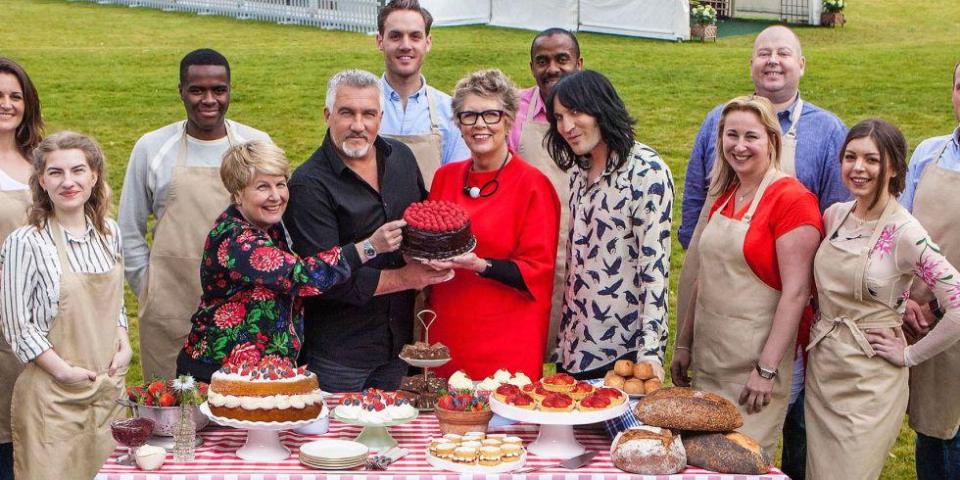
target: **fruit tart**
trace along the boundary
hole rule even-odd
[[[504,402],[507,396],[521,393],[521,389],[515,385],[509,384],[504,384],[495,389],[494,396],[498,401]]]
[[[540,401],[540,410],[548,412],[568,412],[574,410],[576,402],[568,395],[564,393],[555,392],[551,392]]]
[[[542,400],[550,391],[546,390],[542,384],[538,382],[529,384],[521,388],[522,393],[529,395],[538,401]]]
[[[614,388],[604,387],[597,389],[595,394],[607,396],[611,401],[614,406],[619,405],[626,401],[626,399],[622,391]]]
[[[592,411],[603,410],[612,407],[614,404],[609,396],[597,393],[593,393],[580,400],[579,405],[579,409],[582,411]]]
[[[553,392],[568,393],[574,389],[577,382],[570,374],[561,373],[542,378],[541,382],[546,390]]]
[[[593,393],[596,389],[594,386],[587,382],[583,381],[578,381],[575,385],[573,389],[568,394],[575,400],[581,400],[587,396]]]
[[[522,393],[517,393],[506,397],[504,403],[520,408],[531,410],[535,408],[537,403],[535,399],[529,395]]]

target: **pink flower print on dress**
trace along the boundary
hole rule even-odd
[[[879,259],[883,259],[885,255],[889,254],[892,250],[895,239],[894,237],[896,230],[895,224],[888,224],[883,229],[876,243],[870,252],[871,257],[875,251],[880,253]]]
[[[947,287],[948,302],[949,308],[960,308],[960,284],[955,283]]]
[[[930,290],[934,290],[940,275],[939,269],[940,265],[939,261],[928,256],[922,256],[915,269],[916,276],[919,277]]]

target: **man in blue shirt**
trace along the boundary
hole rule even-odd
[[[848,199],[849,195],[841,180],[839,154],[847,129],[836,115],[800,99],[799,82],[805,71],[805,61],[798,36],[786,26],[772,26],[761,32],[756,38],[750,65],[750,74],[755,87],[755,94],[767,98],[775,107],[784,136],[781,165],[786,172],[794,175],[818,197],[821,211],[836,202]],[[708,114],[697,135],[686,172],[682,205],[682,222],[677,233],[684,249],[690,247],[697,226],[709,209],[708,200],[709,176],[715,160],[718,123],[722,108],[720,104]],[[790,409],[784,429],[783,471],[793,478],[804,478],[805,456],[805,431],[802,418],[803,408],[802,396],[803,376],[802,355],[797,355]],[[691,302],[690,292],[696,277],[698,254],[691,250],[686,257],[680,279],[677,304],[677,326],[686,318]]]
[[[423,62],[432,45],[430,33],[433,18],[426,9],[422,8],[417,0],[393,0],[379,11],[378,20],[377,46],[384,56],[385,71],[380,80],[383,92],[383,117],[381,125],[381,134],[401,141],[410,147],[416,157],[427,188],[431,185],[434,171],[442,164],[469,158],[470,154],[453,120],[450,96],[428,85],[421,72]]]
[[[910,370],[910,400],[908,410],[910,426],[917,432],[915,461],[918,480],[960,478],[960,401],[960,378],[955,374],[960,368],[960,343],[955,345]],[[951,264],[956,265],[960,262],[960,230],[956,226],[960,209],[960,198],[955,194],[960,181],[960,127],[956,127],[951,134],[927,139],[916,148],[911,159],[906,177],[905,189],[899,200],[920,222]],[[909,337],[920,338],[943,316],[943,310],[931,293],[921,282],[915,282],[906,306],[904,329]],[[953,69],[952,100],[955,117],[960,123],[960,62]]]

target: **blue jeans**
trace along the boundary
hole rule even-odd
[[[944,440],[924,435],[918,432],[915,447],[917,480],[955,480],[960,479],[960,433],[949,440]]]
[[[407,374],[408,365],[396,357],[384,364],[378,366],[358,368],[345,366],[328,359],[307,355],[308,369],[317,375],[321,390],[334,393],[343,392],[359,392],[367,388],[376,388],[390,391],[398,389],[403,376]]]
[[[792,479],[801,480],[805,479],[806,453],[806,435],[804,413],[804,406],[805,392],[801,389],[794,403],[790,405],[783,427],[783,446],[781,460],[781,470]]]
[[[2,443],[0,446],[0,480],[13,480],[14,476],[13,467],[13,443]]]

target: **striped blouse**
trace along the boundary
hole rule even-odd
[[[2,282],[0,286],[0,319],[2,323],[4,337],[19,359],[24,362],[30,362],[52,346],[47,337],[54,319],[58,312],[61,266],[49,223],[42,229],[38,230],[32,226],[25,226],[17,229],[8,236],[0,250],[0,267],[2,271]],[[102,242],[98,239],[99,235],[88,218],[86,231],[83,235],[75,236],[63,229],[68,260],[72,272],[103,273],[112,268],[121,251],[119,229],[115,221],[108,219],[107,226],[111,234]],[[117,326],[127,327],[126,309],[122,305]],[[108,245],[109,252],[105,251],[104,244]]]

